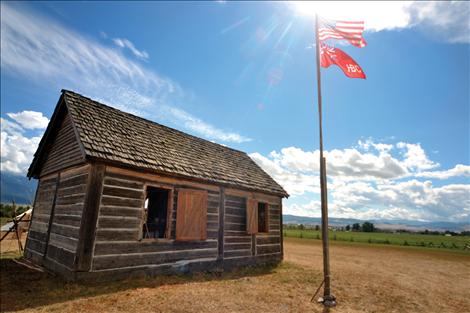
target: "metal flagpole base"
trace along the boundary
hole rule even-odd
[[[329,295],[321,297],[317,300],[318,303],[322,303],[325,307],[332,307],[336,306],[336,299],[334,295]]]

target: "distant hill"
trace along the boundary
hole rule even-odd
[[[37,180],[29,180],[26,176],[14,175],[7,173],[2,172],[0,176],[0,201],[3,203],[11,203],[12,200],[19,204],[31,204],[34,200],[35,193],[37,184]]]
[[[427,229],[437,231],[444,231],[446,230],[459,232],[466,230],[470,230],[470,223],[438,222],[426,222],[410,220],[368,220],[370,222],[374,223],[375,226],[382,229],[404,229],[414,231],[419,231]],[[321,218],[296,216],[294,215],[283,215],[283,223],[288,224],[321,225]],[[329,225],[341,227],[342,226],[351,225],[354,223],[362,223],[367,220],[339,218],[329,217]]]

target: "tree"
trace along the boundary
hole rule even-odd
[[[320,228],[319,225],[315,225],[315,230],[318,231],[319,231]]]
[[[351,226],[348,224],[345,228],[346,231],[350,231],[351,230]]]
[[[362,231],[367,232],[373,232],[375,231],[375,227],[373,223],[369,222],[364,222],[362,225]]]
[[[304,230],[305,228],[306,227],[302,224],[299,225],[299,230]]]
[[[361,227],[359,223],[354,223],[352,226],[352,230],[355,231],[360,231],[361,229]]]

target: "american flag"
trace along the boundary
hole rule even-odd
[[[323,20],[323,19],[319,21],[318,34],[319,40],[322,41],[329,39],[339,39],[346,40],[353,45],[361,48],[366,46],[366,43],[362,35],[364,28],[364,21],[339,21]]]

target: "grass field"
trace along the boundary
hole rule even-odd
[[[463,250],[467,245],[470,246],[470,236],[454,236],[434,235],[407,233],[391,233],[369,232],[356,232],[334,231],[330,231],[329,234],[330,241],[342,241],[368,243],[380,244],[401,245],[447,249]],[[284,236],[289,237],[311,239],[321,239],[321,231],[312,230],[284,229]],[[470,254],[470,249],[465,250]]]
[[[325,311],[321,305],[309,301],[322,279],[321,241],[315,240],[285,238],[285,260],[280,266],[272,267],[246,268],[235,272],[219,274],[195,274],[191,276],[166,276],[142,278],[108,283],[66,283],[45,273],[22,267],[9,258],[0,260],[1,279],[0,284],[0,311],[5,312],[146,312],[341,312],[446,312],[470,312],[470,292],[467,284],[470,273],[470,256],[452,251],[388,245],[370,245],[336,241],[331,246],[332,289],[338,300],[338,307]]]

